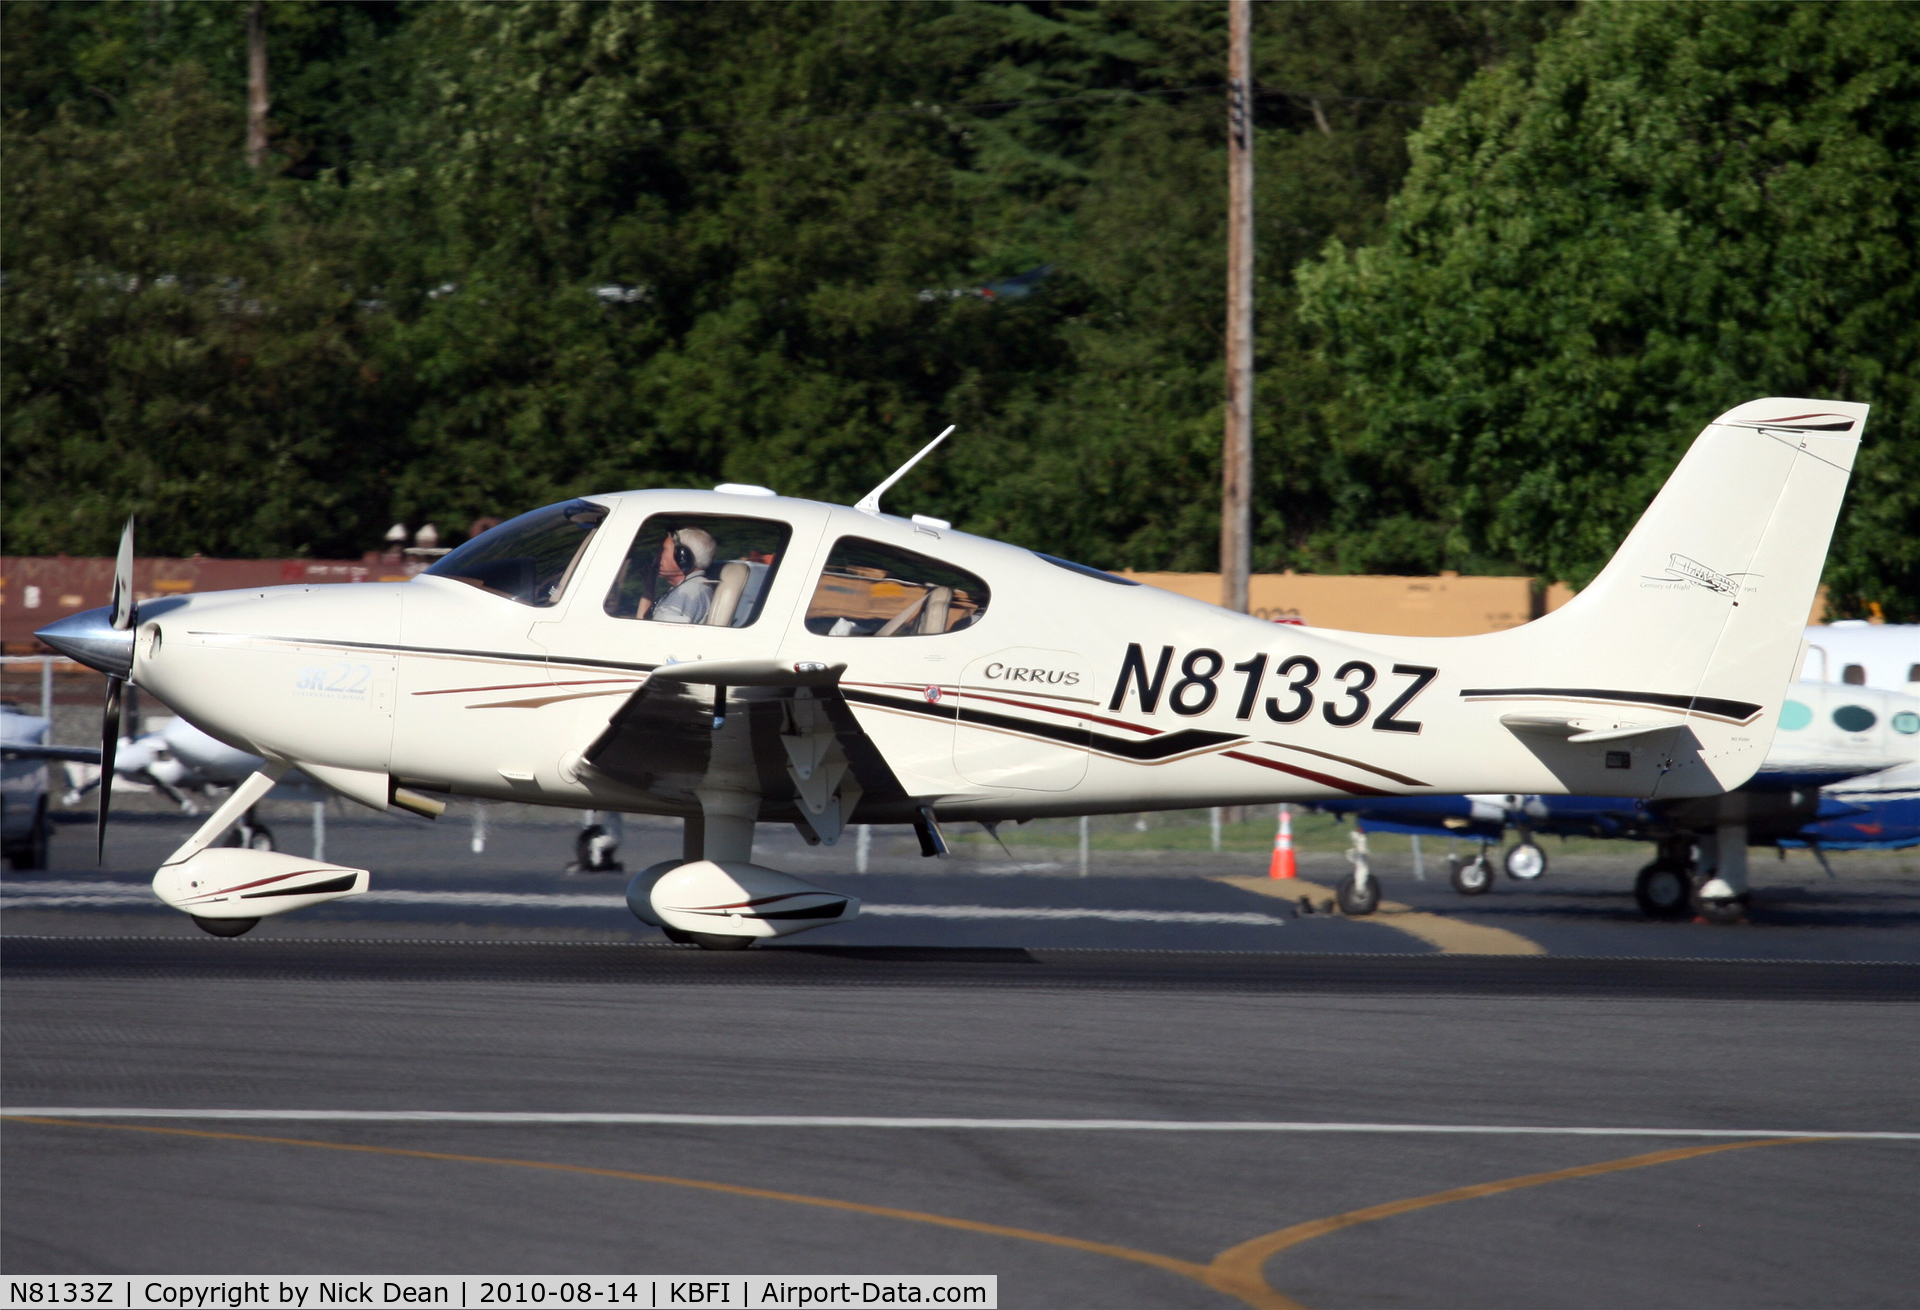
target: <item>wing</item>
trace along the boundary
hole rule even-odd
[[[697,788],[715,788],[760,795],[760,821],[797,823],[811,836],[832,843],[847,822],[911,822],[916,806],[852,713],[837,684],[846,665],[786,664],[765,660],[703,660],[661,666],[612,716],[607,727],[582,755],[597,772],[675,803],[698,807]]]
[[[26,759],[70,761],[96,764],[100,763],[101,753],[98,747],[47,745],[17,742],[0,742],[0,752],[6,759]]]

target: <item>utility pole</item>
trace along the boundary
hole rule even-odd
[[[249,166],[257,172],[265,168],[268,161],[268,64],[265,31],[265,0],[253,0],[246,10],[246,25],[248,49],[248,79],[246,153]]]
[[[1253,160],[1251,0],[1228,0],[1230,46],[1228,91],[1229,195],[1225,410],[1220,566],[1224,608],[1244,613],[1249,610],[1250,500],[1254,371],[1253,330]]]

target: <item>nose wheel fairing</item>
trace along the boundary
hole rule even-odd
[[[161,901],[190,915],[215,935],[236,935],[207,927],[210,922],[246,921],[249,927],[256,920],[367,891],[370,872],[249,846],[233,847],[218,845],[285,773],[288,766],[278,763],[247,778],[208,819],[156,872],[152,888]]]

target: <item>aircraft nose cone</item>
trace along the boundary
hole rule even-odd
[[[111,607],[101,607],[68,616],[37,630],[35,636],[62,654],[103,673],[123,678],[130,676],[134,653],[134,629],[116,630],[112,625],[113,612]]]

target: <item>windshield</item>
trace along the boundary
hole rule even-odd
[[[580,499],[528,512],[490,530],[450,552],[425,572],[429,575],[454,579],[532,607],[550,607],[561,596],[586,544],[609,512],[606,508]]]

